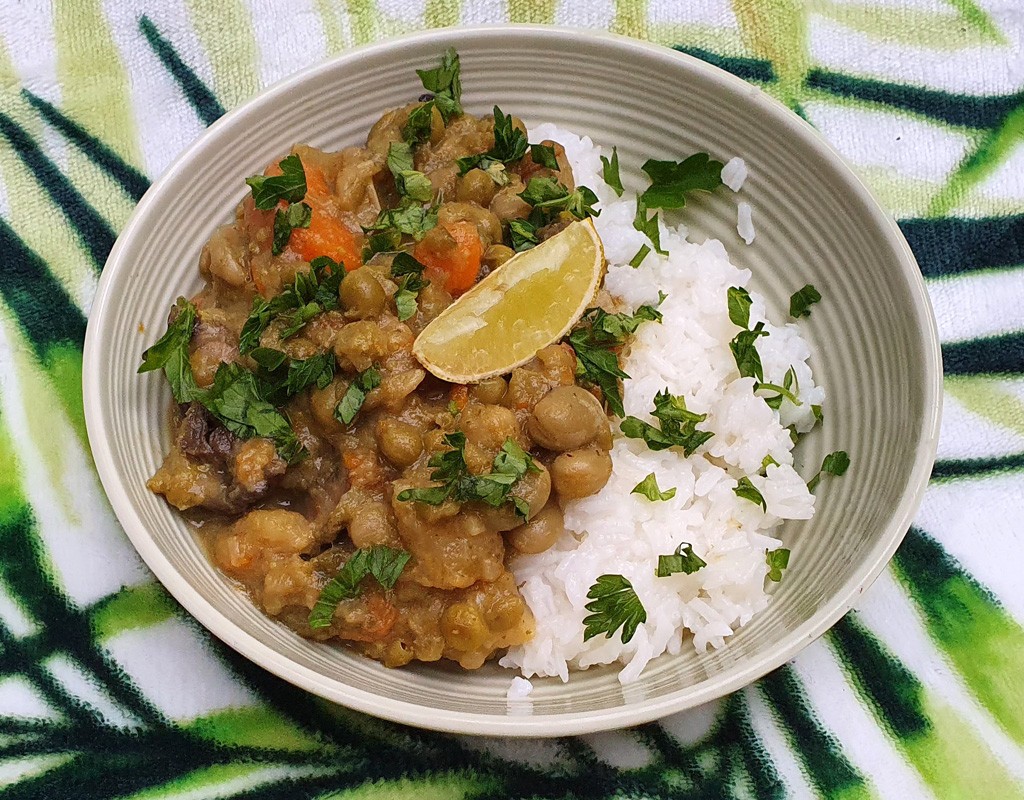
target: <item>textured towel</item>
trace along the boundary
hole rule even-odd
[[[1024,525],[1024,65],[1024,5],[1011,0],[470,0],[2,0],[0,11],[0,781],[4,798],[459,798],[463,797],[950,798],[1005,800],[1024,796]],[[146,187],[205,126],[268,83],[351,46],[426,27],[511,20],[579,25],[644,37],[698,56],[755,83],[808,119],[839,149],[897,217],[920,262],[938,317],[946,368],[945,417],[937,464],[920,514],[893,562],[855,610],[793,662],[748,689],[708,706],[637,729],[573,739],[515,742],[439,736],[380,722],[322,702],[277,680],[213,640],[155,584],[116,523],[90,464],[80,393],[82,339],[98,275],[117,233]]]

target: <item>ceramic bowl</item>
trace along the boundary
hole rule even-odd
[[[476,734],[542,736],[574,734],[639,724],[731,693],[789,660],[847,612],[887,563],[914,517],[933,462],[940,410],[941,363],[935,323],[917,265],[897,227],[838,155],[810,126],[758,89],[708,64],[669,49],[618,37],[548,27],[512,26],[427,32],[351,51],[280,82],[213,124],[148,191],[116,243],[103,273],[88,327],[84,368],[85,411],[95,463],[117,516],[146,563],[181,604],[219,638],[261,666],[308,691],[360,711],[421,727]],[[528,703],[506,703],[512,673],[492,665],[472,673],[434,664],[390,670],[349,650],[306,641],[258,611],[245,595],[211,565],[180,515],[144,486],[170,445],[165,420],[171,394],[162,375],[136,375],[141,353],[164,328],[170,304],[200,287],[197,265],[202,245],[248,191],[243,181],[299,141],[329,150],[359,144],[381,112],[416,98],[422,91],[414,69],[431,66],[449,45],[461,55],[465,108],[483,115],[496,103],[531,124],[550,121],[592,137],[599,145],[618,145],[627,181],[638,187],[639,165],[647,157],[679,159],[697,151],[745,158],[751,173],[739,196],[751,204],[758,238],[747,248],[736,235],[736,196],[724,189],[690,203],[684,217],[696,236],[721,238],[737,263],[754,271],[753,283],[781,319],[793,290],[811,282],[827,297],[801,325],[812,345],[816,380],[828,390],[825,425],[797,447],[797,467],[811,473],[827,451],[847,450],[854,464],[845,477],[822,484],[814,520],[784,525],[781,536],[792,550],[791,564],[770,605],[717,652],[660,657],[631,686],[621,686],[612,667],[576,673],[569,682],[538,680]]]

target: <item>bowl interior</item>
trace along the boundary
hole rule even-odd
[[[104,485],[124,528],[156,574],[182,603],[219,637],[268,669],[327,698],[382,716],[427,727],[476,733],[554,735],[634,724],[717,697],[779,665],[836,620],[885,564],[911,520],[934,455],[940,371],[934,324],[917,268],[894,224],[883,215],[857,180],[803,122],[747,84],[678,53],[614,37],[526,27],[423,34],[358,51],[290,78],[216,124],[148,193],[120,239],[106,267],[87,335],[85,395],[90,438]],[[854,464],[845,478],[822,483],[816,517],[807,523],[787,523],[781,534],[792,550],[791,565],[770,606],[720,651],[699,656],[690,648],[652,663],[637,684],[621,688],[611,668],[576,674],[567,688],[556,680],[538,681],[530,703],[508,707],[505,697],[512,673],[493,667],[470,673],[438,666],[390,670],[341,648],[310,644],[267,618],[211,566],[177,514],[144,487],[169,445],[164,419],[170,396],[162,375],[135,375],[142,351],[163,330],[170,303],[198,288],[197,262],[201,246],[247,191],[242,181],[298,141],[329,149],[360,143],[383,110],[408,102],[422,91],[413,69],[430,65],[450,43],[462,55],[465,108],[483,114],[496,102],[530,124],[549,120],[618,148],[624,171],[637,187],[640,162],[649,157],[678,159],[701,150],[723,160],[740,154],[751,170],[740,196],[724,189],[691,203],[685,217],[697,234],[722,238],[735,262],[754,270],[754,287],[765,295],[778,318],[785,318],[790,293],[811,282],[825,298],[802,325],[813,346],[816,380],[828,390],[824,425],[797,448],[797,468],[810,475],[827,451],[847,449]],[[737,199],[751,203],[758,237],[746,248],[735,233]]]

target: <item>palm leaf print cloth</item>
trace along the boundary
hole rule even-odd
[[[7,798],[262,798],[758,798],[960,798],[1003,800],[1024,797],[1024,527],[1024,112],[1024,14],[1017,0],[437,0],[6,0],[0,4],[0,734],[0,796]],[[939,321],[945,365],[945,416],[937,464],[919,516],[891,565],[856,609],[792,663],[720,702],[632,730],[563,740],[509,742],[428,734],[351,713],[292,688],[232,653],[180,610],[142,565],[108,507],[89,458],[80,391],[83,334],[98,276],[117,234],[148,185],[207,125],[272,81],[352,46],[427,27],[506,21],[578,25],[649,39],[709,61],[763,88],[815,125],[845,156],[899,221],[921,265]]]

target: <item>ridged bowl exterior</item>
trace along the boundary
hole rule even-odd
[[[912,520],[934,459],[940,408],[941,365],[934,320],[916,264],[897,228],[841,160],[807,124],[752,86],[684,54],[622,38],[547,27],[515,26],[424,33],[357,50],[286,79],[219,121],[150,189],[117,242],[103,274],[86,337],[84,391],[89,435],[97,467],[118,518],[146,562],[175,597],[218,637],[263,667],[309,691],[358,710],[422,727],[469,733],[541,736],[586,732],[638,724],[724,695],[787,661],[845,613],[886,564]],[[170,394],[162,375],[136,375],[141,353],[162,332],[171,302],[200,288],[197,264],[201,246],[247,191],[243,181],[299,141],[330,150],[360,143],[382,111],[410,101],[422,91],[413,69],[431,65],[449,44],[461,53],[465,108],[482,115],[495,103],[529,123],[551,121],[618,148],[629,187],[639,187],[639,164],[647,157],[680,159],[696,151],[745,158],[751,173],[739,197],[724,189],[691,202],[683,217],[696,233],[721,239],[780,318],[787,312],[789,294],[809,282],[825,296],[801,324],[812,345],[815,379],[828,389],[824,426],[797,447],[797,466],[809,475],[830,450],[848,450],[853,464],[845,478],[823,482],[814,520],[784,525],[781,536],[792,549],[791,565],[768,608],[719,651],[699,656],[690,649],[653,661],[638,682],[624,689],[610,667],[575,674],[569,684],[538,680],[529,705],[509,708],[505,696],[512,674],[493,666],[472,673],[435,665],[390,670],[345,649],[307,642],[267,617],[210,564],[180,516],[144,487],[170,445],[165,423]],[[737,198],[751,203],[758,236],[753,246],[745,248],[735,233]]]

